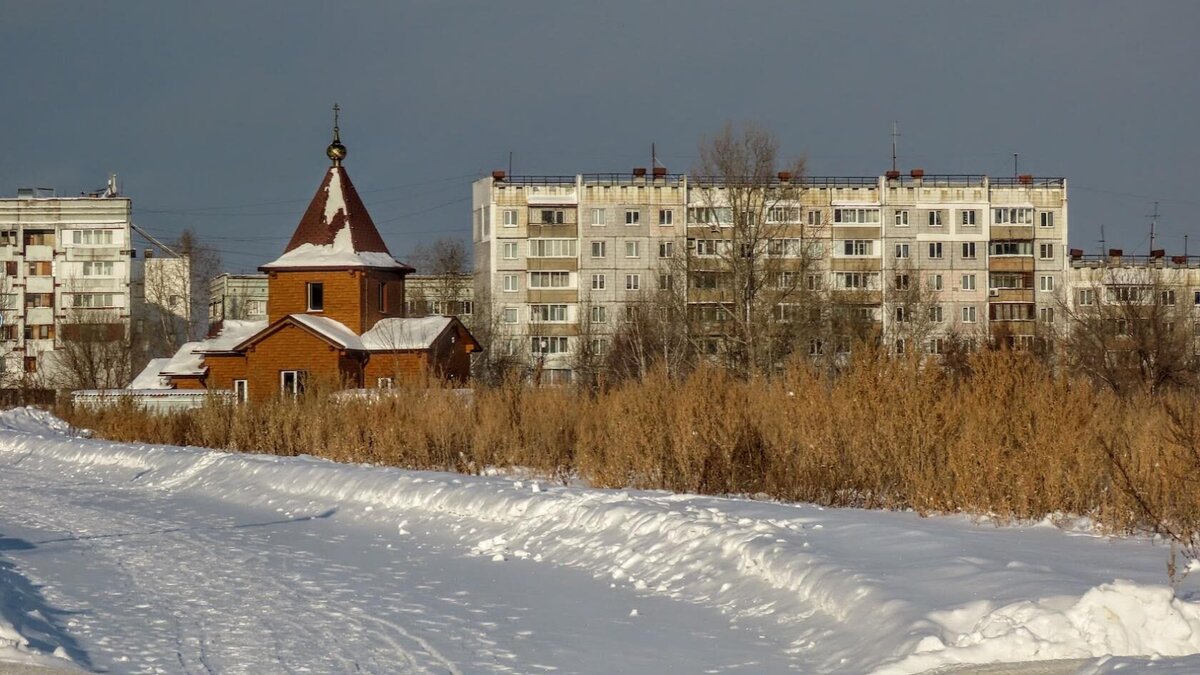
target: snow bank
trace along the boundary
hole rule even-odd
[[[67,437],[64,423],[34,410],[0,413],[0,453],[23,453],[22,465],[161,490],[189,490],[210,497],[297,514],[335,508],[340,518],[393,519],[401,535],[418,527],[458,538],[464,551],[500,562],[513,560],[569,566],[635,589],[720,608],[733,622],[768,619],[793,627],[795,638],[789,649],[820,671],[913,673],[952,664],[1106,656],[1177,656],[1200,653],[1200,604],[1181,600],[1163,585],[1163,554],[1145,542],[1070,535],[1046,527],[998,528],[974,525],[960,518],[919,518],[913,515],[644,492],[589,490],[502,479],[344,465],[316,459],[218,453],[196,449],[122,444]]]

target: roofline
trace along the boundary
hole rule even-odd
[[[302,272],[309,271],[371,270],[396,271],[406,274],[415,273],[415,268],[397,261],[397,267],[387,267],[371,265],[342,265],[320,266],[289,266],[271,267],[269,263],[256,269],[268,274],[273,272],[288,271]]]

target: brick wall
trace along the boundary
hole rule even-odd
[[[404,313],[404,273],[379,270],[350,269],[346,270],[282,271],[271,272],[269,277],[268,318],[271,323],[289,314],[311,314],[323,316],[339,321],[358,334],[365,332],[381,318],[402,317]],[[310,281],[322,283],[324,292],[324,309],[320,312],[308,312],[307,285]],[[380,305],[379,288],[381,284],[386,288],[384,306]]]
[[[280,393],[280,372],[286,370],[306,370],[310,382],[339,383],[343,377],[356,378],[357,373],[343,372],[343,356],[341,351],[303,329],[290,324],[285,324],[273,333],[252,346],[246,354],[246,370],[250,399],[256,401],[268,400]]]

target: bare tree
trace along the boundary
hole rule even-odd
[[[49,354],[54,358],[48,366],[50,384],[58,388],[75,389],[113,389],[123,387],[131,380],[132,352],[127,323],[115,310],[71,307],[59,321],[56,349]]]
[[[704,351],[710,351],[713,339],[719,342],[725,362],[740,373],[775,368],[795,345],[801,316],[806,316],[809,303],[807,277],[817,257],[802,211],[800,183],[805,171],[804,159],[797,159],[784,167],[780,165],[777,141],[771,133],[753,124],[738,129],[728,123],[719,133],[701,143],[699,165],[694,169],[693,192],[704,206],[689,210],[688,227],[709,225],[707,234],[689,232],[688,265],[692,322]]]
[[[178,239],[171,247],[178,255],[187,259],[186,276],[188,283],[188,295],[186,299],[187,335],[189,340],[199,339],[207,333],[207,301],[210,281],[220,273],[222,263],[219,251],[204,243],[194,231],[189,228],[182,231]]]
[[[16,356],[15,347],[19,338],[18,324],[20,297],[13,288],[11,278],[7,274],[0,278],[0,388],[16,387],[21,383],[24,376],[24,370]]]
[[[472,356],[472,375],[475,380],[486,385],[496,385],[517,372],[525,373],[530,367],[531,361],[526,349],[528,343],[527,336],[510,331],[503,315],[503,309],[498,306],[485,286],[477,286],[475,291],[473,320],[469,328],[483,349]]]
[[[1118,393],[1127,393],[1140,389],[1155,391],[1163,388],[1195,386],[1200,368],[1193,319],[1184,294],[1188,289],[1185,279],[1186,269],[1110,267],[1095,269],[1090,283],[1073,288],[1074,297],[1062,298],[1058,307],[1067,314],[1068,326],[1065,337],[1065,360],[1074,370],[1108,386]]]

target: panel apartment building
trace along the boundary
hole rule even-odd
[[[778,177],[778,187],[786,186],[791,201],[773,205],[767,218],[784,220],[786,241],[772,242],[779,256],[800,255],[797,250],[817,251],[811,283],[865,303],[864,311],[887,336],[904,317],[894,306],[902,288],[914,283],[930,290],[936,304],[929,311],[938,331],[997,336],[1020,343],[1060,321],[1054,310],[1068,270],[1068,202],[1065,178],[927,175],[916,169],[904,177],[894,171],[880,177]],[[473,184],[473,236],[477,295],[488,299],[499,319],[499,333],[490,348],[525,354],[554,378],[568,380],[579,339],[595,340],[599,351],[617,330],[625,309],[672,280],[665,272],[672,260],[686,261],[686,301],[693,310],[711,302],[705,276],[731,223],[728,208],[721,208],[723,181],[637,169],[629,174],[584,174],[572,176],[508,176],[500,171]],[[935,334],[923,348],[937,353],[942,344]]]
[[[131,234],[131,200],[117,194],[113,180],[106,191],[88,196],[63,198],[46,189],[20,189],[16,198],[0,198],[0,325],[0,386],[12,386],[23,381],[45,386],[54,386],[57,375],[54,352],[61,346],[64,334],[87,320],[89,330],[101,327],[108,338],[128,340],[130,326]]]

